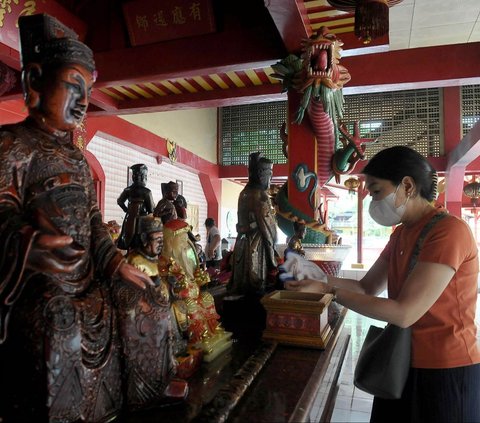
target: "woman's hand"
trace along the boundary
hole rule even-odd
[[[147,285],[155,286],[154,282],[146,274],[135,267],[123,261],[118,269],[118,276],[125,281],[129,283],[135,287],[144,290],[146,289]]]
[[[288,290],[304,292],[318,293],[322,294],[329,293],[329,294],[333,292],[333,288],[326,283],[317,280],[309,279],[304,279],[296,281],[294,280],[285,282],[285,288]]]

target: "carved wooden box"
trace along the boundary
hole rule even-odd
[[[332,330],[328,322],[328,307],[334,296],[330,294],[322,294],[306,293],[291,291],[275,291],[262,298],[262,303],[265,308],[267,313],[266,322],[266,328],[263,334],[264,338],[284,344],[324,349],[332,333]]]

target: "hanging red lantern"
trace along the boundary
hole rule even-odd
[[[402,0],[327,0],[330,5],[336,9],[352,13],[355,12],[355,35],[367,45],[372,39],[380,37],[388,33],[389,27],[389,8],[399,4]]]
[[[471,199],[472,206],[475,208],[478,204],[478,200],[480,199],[480,183],[478,182],[474,179],[474,181],[464,186],[463,191],[465,195]]]

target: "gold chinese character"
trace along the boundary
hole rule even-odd
[[[30,1],[25,1],[23,10],[19,13],[19,17],[22,16],[33,15],[36,11],[36,1],[34,0],[28,0]],[[17,18],[16,26],[18,29],[18,20]]]
[[[12,12],[11,6],[12,2],[12,0],[0,0],[0,27],[3,27],[5,15]],[[18,5],[19,0],[13,0],[13,3]]]
[[[147,16],[143,15],[142,16],[138,15],[137,14],[136,19],[137,26],[145,31],[147,31],[149,25],[148,22]]]
[[[166,26],[168,25],[166,20],[164,16],[164,11],[162,10],[160,11],[159,11],[153,15],[153,20],[157,26]]]
[[[184,24],[186,21],[186,19],[183,14],[182,9],[181,7],[177,6],[176,7],[172,9],[172,13],[173,21],[174,24]]]
[[[191,4],[190,9],[190,16],[192,16],[193,20],[196,21],[200,21],[201,19],[200,3],[195,2]]]

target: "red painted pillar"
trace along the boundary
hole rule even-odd
[[[460,87],[447,87],[443,89],[443,126],[445,153],[447,155],[454,150],[462,138],[461,113],[461,108]],[[454,199],[463,197],[459,192],[462,192],[465,170],[459,167],[454,172],[450,172],[447,181],[449,193],[455,192],[457,194],[452,197],[451,195],[445,197],[446,201],[445,206],[453,216],[461,217],[462,202]]]
[[[206,198],[207,204],[207,211],[208,217],[212,217],[218,225],[220,222],[220,210],[219,205],[221,201],[222,186],[220,178],[213,178],[212,176],[205,173],[200,173],[199,178]],[[202,224],[204,222],[199,222]]]
[[[309,216],[313,219],[315,216],[316,208],[312,208],[309,202],[310,186],[306,191],[302,192],[297,189],[293,175],[298,165],[302,164],[306,165],[308,172],[317,172],[317,142],[311,129],[307,114],[306,113],[301,125],[294,123],[295,116],[299,106],[302,95],[297,93],[292,90],[288,94],[287,130],[288,134],[288,195],[289,201],[295,208]]]

